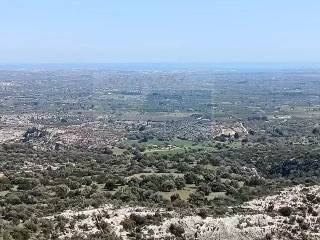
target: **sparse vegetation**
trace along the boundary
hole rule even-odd
[[[133,72],[129,74],[122,72],[117,73],[88,71],[85,75],[79,70],[65,72],[61,82],[57,72],[43,71],[36,72],[14,71],[0,71],[0,82],[11,82],[11,87],[1,92],[0,175],[0,233],[7,239],[55,239],[59,237],[66,239],[146,239],[156,233],[166,219],[174,219],[166,228],[168,237],[183,238],[191,231],[177,223],[177,219],[193,217],[202,224],[217,217],[224,219],[240,213],[246,214],[249,210],[244,207],[246,202],[259,198],[277,194],[280,190],[300,185],[306,188],[299,207],[280,205],[271,201],[258,210],[268,219],[274,217],[286,222],[281,227],[295,226],[287,231],[299,238],[302,233],[315,231],[318,215],[319,194],[307,188],[319,184],[320,153],[319,114],[319,100],[312,97],[320,91],[320,85],[303,75],[305,84],[301,85],[300,76],[295,73],[281,73],[281,79],[271,81],[272,73],[263,73],[248,75],[241,73],[229,74],[201,73],[201,80],[197,77],[199,73],[153,73]],[[110,210],[110,204],[116,209],[142,207],[144,212],[133,210],[111,214],[104,209]],[[244,220],[236,224],[239,230],[255,225],[255,221]],[[45,79],[35,88],[28,80]],[[92,76],[96,87],[87,84],[87,76]],[[120,230],[116,234],[113,219],[117,219]],[[273,101],[265,101],[266,94],[273,96]],[[214,89],[206,87],[210,81],[214,82]],[[120,87],[111,79],[121,79]],[[69,216],[70,211],[85,213]],[[145,85],[144,91],[133,90]],[[291,91],[300,88],[301,95]],[[184,78],[185,87],[181,85],[180,77]],[[85,211],[94,211],[94,216]],[[313,219],[311,223],[305,215]],[[212,80],[212,74],[218,79]],[[155,226],[152,230],[147,226]]]

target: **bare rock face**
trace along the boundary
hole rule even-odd
[[[24,142],[28,142],[34,140],[43,138],[48,133],[44,130],[39,129],[36,127],[30,127],[32,128],[28,128],[28,130],[23,134],[23,138],[22,141]]]

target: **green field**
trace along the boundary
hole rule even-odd
[[[174,194],[178,193],[180,195],[181,199],[187,201],[191,193],[195,192],[197,188],[195,185],[191,185],[191,184],[183,188],[183,189],[170,192],[161,192],[161,194],[165,199],[170,200],[170,197]]]

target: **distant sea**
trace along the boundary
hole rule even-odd
[[[200,71],[245,72],[257,72],[279,71],[302,70],[320,70],[320,63],[38,63],[0,63],[0,70],[72,70],[101,70],[124,71]]]

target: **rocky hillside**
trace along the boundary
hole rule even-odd
[[[307,187],[301,185],[294,187],[285,189],[276,195],[254,200],[246,203],[241,206],[241,213],[230,216],[218,218],[214,218],[201,212],[197,215],[182,215],[174,211],[168,211],[164,209],[156,209],[141,207],[116,207],[109,205],[95,209],[90,209],[79,212],[67,211],[57,216],[48,217],[47,219],[57,218],[64,219],[65,223],[65,228],[60,234],[60,238],[65,239],[77,235],[85,237],[100,231],[105,231],[112,232],[117,236],[123,239],[130,239],[138,236],[143,239],[204,239],[238,240],[279,239],[320,239],[319,229],[320,227],[320,186]]]

